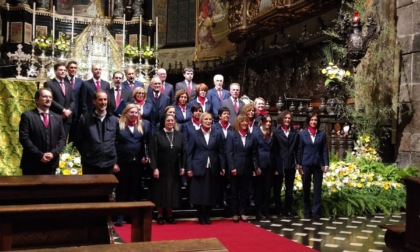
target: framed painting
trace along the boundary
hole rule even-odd
[[[130,34],[129,37],[129,41],[128,41],[130,45],[134,47],[134,46],[138,46],[138,35],[136,34]]]
[[[228,22],[229,1],[213,0],[196,0],[196,17],[197,22],[196,27],[195,52],[195,60],[199,61],[204,60],[209,60],[220,57],[231,51],[235,50],[235,44],[230,42],[227,37],[230,32],[230,28]]]
[[[11,33],[10,42],[13,43],[22,43],[22,38],[23,30],[22,23],[20,22],[11,22]]]
[[[75,16],[90,17],[95,18],[97,15],[102,16],[107,16],[109,12],[109,5],[108,7],[110,1],[92,0],[57,0],[56,2],[57,10],[57,14],[72,15],[72,10],[74,9]]]
[[[123,46],[123,34],[121,33],[117,34],[115,34],[115,40],[120,47],[122,48]]]
[[[38,26],[37,24],[36,29],[36,36],[47,36],[48,34],[48,27],[46,26]]]
[[[32,40],[32,24],[28,23],[25,22],[24,39],[24,43],[26,44],[30,44]]]

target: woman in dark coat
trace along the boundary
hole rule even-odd
[[[189,100],[189,96],[186,90],[182,89],[181,89],[176,92],[175,97],[175,118],[177,123],[182,127],[182,125],[190,121],[192,116],[191,113],[190,109],[190,105],[188,104]]]
[[[226,146],[226,157],[231,177],[231,204],[234,222],[238,223],[240,218],[243,222],[248,222],[245,213],[249,197],[249,187],[251,178],[259,168],[259,163],[257,151],[257,145],[255,139],[248,131],[248,126],[249,120],[247,116],[241,114],[235,119],[234,132],[231,137],[228,135]]]
[[[119,120],[119,124],[120,130],[117,134],[116,142],[117,158],[117,163],[121,170],[115,174],[119,182],[116,189],[116,200],[120,202],[129,201],[135,201],[137,189],[140,179],[143,175],[143,165],[149,162],[145,148],[147,148],[150,138],[150,124],[146,121],[140,120],[139,113],[139,107],[135,104],[128,104],[125,108]],[[118,216],[116,223],[117,226],[123,226],[123,216]]]
[[[257,169],[255,180],[255,189],[254,187],[255,194],[256,220],[271,220],[269,212],[271,195],[272,181],[274,166],[275,164],[273,147],[272,119],[270,115],[262,115],[260,118],[260,124],[259,128],[255,130],[253,134],[255,139],[257,143],[258,150],[258,154],[260,165],[260,169]]]
[[[166,222],[173,224],[177,223],[172,216],[172,209],[179,207],[180,192],[179,177],[183,175],[186,161],[186,156],[183,136],[181,132],[174,130],[175,122],[174,115],[168,114],[164,116],[164,128],[160,130],[153,136],[151,152],[151,165],[153,172],[152,199],[156,206],[158,211],[157,220],[157,224],[165,224],[163,209],[166,209]]]
[[[188,164],[187,172],[188,176],[192,178],[190,189],[190,203],[197,208],[198,218],[200,224],[211,224],[210,215],[211,207],[217,204],[217,200],[219,195],[220,185],[220,178],[225,174],[225,160],[224,143],[222,133],[216,130],[211,130],[212,120],[212,114],[205,112],[200,117],[201,128],[197,130],[195,135],[191,137],[188,154]]]
[[[277,118],[277,122],[278,128],[274,130],[275,151],[276,161],[275,170],[273,180],[273,193],[278,217],[280,218],[282,214],[286,217],[293,215],[293,190],[296,171],[296,159],[299,143],[299,135],[292,125],[292,117],[290,111],[284,109]],[[283,186],[283,179],[285,183],[285,193],[284,208],[282,207],[281,194],[281,190]]]
[[[304,218],[311,218],[311,216],[316,220],[320,218],[322,185],[323,174],[329,171],[329,159],[326,132],[319,131],[319,116],[315,113],[307,115],[307,129],[300,132],[300,138],[297,159],[299,172],[303,177],[304,214]],[[311,185],[312,181],[313,183],[313,201],[312,212],[310,203]]]

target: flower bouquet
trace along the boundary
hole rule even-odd
[[[38,35],[35,40],[35,44],[37,48],[43,51],[51,47],[51,45],[53,42],[53,41],[51,36],[43,35]]]
[[[131,44],[127,44],[124,49],[124,53],[125,57],[132,59],[133,58],[139,55],[139,52],[138,47],[130,45]]]
[[[60,155],[59,167],[56,170],[56,174],[59,175],[82,175],[82,173],[81,158],[79,153],[75,147],[70,143],[70,144],[66,145],[66,146]]]
[[[331,83],[337,83],[342,82],[345,78],[350,76],[350,72],[339,68],[331,62],[330,62],[327,67],[321,70],[321,73],[327,77],[326,81],[325,82],[325,86],[327,86]]]
[[[151,59],[155,57],[155,49],[154,47],[146,46],[141,50],[142,52],[141,57],[145,59]]]
[[[60,33],[58,38],[56,39],[55,44],[57,51],[62,52],[69,52],[70,50],[71,42],[69,37],[64,33]]]

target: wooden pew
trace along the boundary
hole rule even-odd
[[[195,239],[185,240],[167,241],[153,242],[131,243],[124,244],[102,245],[95,245],[78,247],[74,247],[60,248],[59,251],[61,252],[111,252],[119,251],[132,252],[144,251],[175,252],[186,252],[190,251],[199,252],[226,252],[228,251],[218,239],[214,238],[208,238],[204,239]],[[45,249],[25,250],[25,252],[47,252],[58,251],[56,247],[55,249]]]
[[[97,244],[111,243],[107,225],[107,220],[110,216],[125,215],[130,215],[132,220],[131,237],[133,242],[151,241],[152,212],[154,205],[152,202],[145,201],[143,202],[106,202],[84,203],[46,204],[16,205],[9,205],[0,207],[0,249],[2,251],[15,249],[28,248],[74,246]]]

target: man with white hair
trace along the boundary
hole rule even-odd
[[[230,94],[228,90],[223,89],[224,77],[220,74],[216,74],[213,79],[213,80],[215,87],[211,89],[207,92],[207,98],[210,102],[212,105],[212,112],[214,119],[214,123],[218,122],[219,118],[218,115],[218,111],[221,106],[223,100],[224,100],[230,97]]]
[[[151,96],[147,98],[146,103],[150,103],[152,105],[152,109],[151,118],[150,122],[152,126],[152,133],[154,133],[158,131],[159,130],[160,122],[161,117],[163,117],[165,112],[165,108],[170,105],[170,98],[166,95],[161,93],[161,88],[162,82],[160,78],[158,77],[154,77],[153,79],[152,77],[150,84],[153,88],[153,92]]]
[[[174,92],[173,85],[170,83],[166,82],[167,74],[166,70],[163,68],[161,68],[157,70],[157,77],[159,77],[160,78],[162,82],[161,89],[161,93],[167,95],[170,99],[170,104],[173,104],[174,100]],[[153,89],[152,85],[149,85],[147,92],[147,97],[151,97],[153,94]]]

